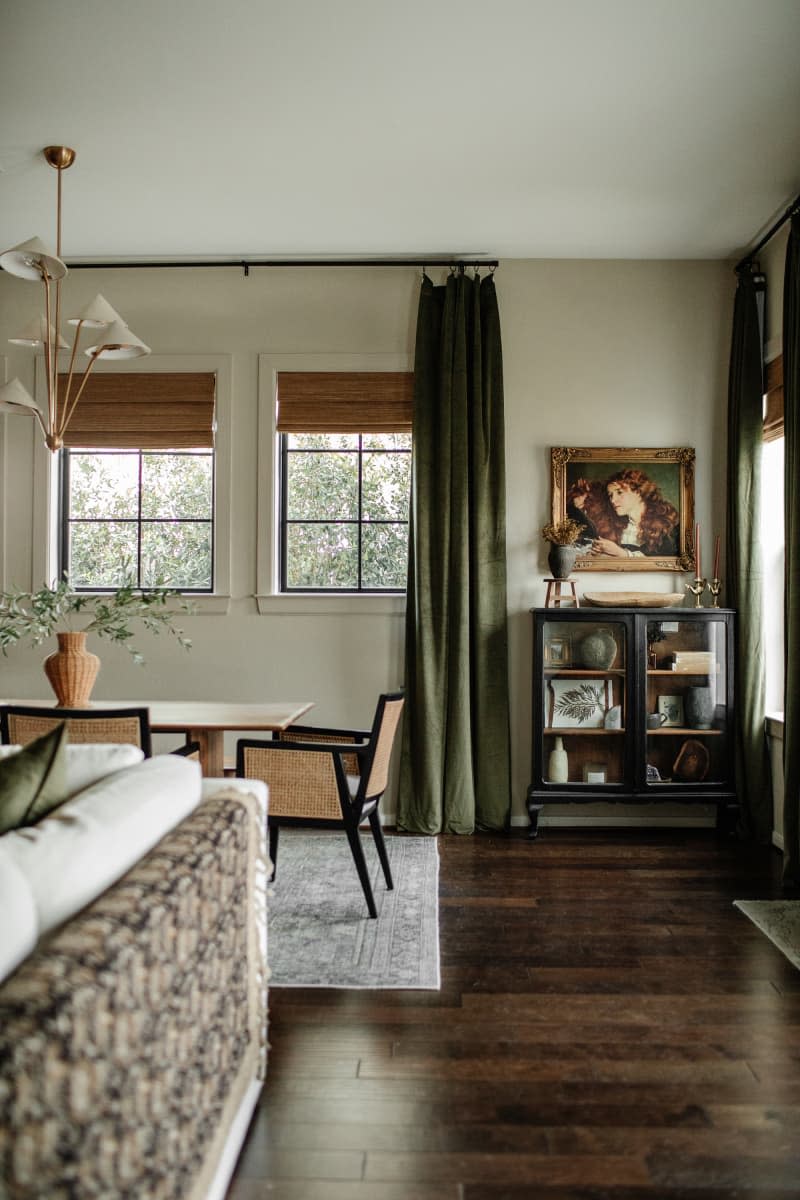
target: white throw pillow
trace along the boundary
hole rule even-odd
[[[67,777],[68,795],[71,797],[101,779],[121,769],[134,765],[144,759],[144,752],[133,744],[102,743],[67,745]],[[19,752],[22,746],[13,744],[0,746],[0,759]]]
[[[5,834],[2,843],[27,880],[36,904],[40,936],[63,922],[107,889],[199,804],[201,796],[201,771],[197,762],[175,755],[160,755],[109,775],[70,799],[36,825]]]

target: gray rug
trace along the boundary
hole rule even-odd
[[[395,887],[388,892],[370,831],[361,834],[378,912],[377,920],[370,918],[345,834],[281,829],[277,875],[270,887],[268,918],[268,951],[271,987],[314,987],[380,989],[438,989],[440,985],[438,925],[438,850],[435,838],[387,835],[385,839]]]
[[[800,968],[800,901],[742,901],[738,900],[733,903],[753,922],[796,967]]]

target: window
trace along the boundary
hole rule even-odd
[[[166,586],[188,591],[212,591],[213,535],[213,452],[207,450],[171,452],[65,450],[62,461],[62,531],[61,564],[75,590],[115,588],[128,581],[140,586]]]
[[[280,534],[280,591],[403,592],[406,585],[411,458],[411,423],[413,376],[406,372],[279,372],[277,381],[278,415],[277,428],[281,441]]]
[[[130,580],[138,586],[166,586],[188,591],[213,591],[215,458],[213,442],[215,377],[210,373],[107,373],[91,377],[67,431],[61,465],[59,565],[77,591],[115,588]]]
[[[763,584],[764,642],[767,710],[772,713],[782,711],[784,700],[783,608],[785,531],[784,526],[784,418],[783,359],[779,357],[767,364],[767,391],[765,395],[764,440],[762,463],[761,504],[762,520],[761,533]]]

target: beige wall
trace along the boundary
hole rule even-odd
[[[314,698],[317,722],[366,723],[379,690],[402,683],[402,615],[399,606],[351,603],[344,612],[327,605],[282,603],[259,614],[256,603],[258,357],[308,353],[412,355],[419,273],[411,269],[254,269],[247,279],[238,270],[72,272],[63,289],[73,308],[100,290],[159,355],[206,353],[232,356],[232,522],[231,599],[227,615],[197,615],[187,622],[195,647],[187,657],[169,642],[142,641],[148,664],[142,672],[114,647],[96,644],[104,663],[95,693],[97,699],[198,696],[255,700],[268,696]],[[548,448],[554,444],[646,446],[692,445],[697,451],[697,514],[707,535],[725,530],[725,395],[733,277],[728,265],[717,263],[506,261],[496,272],[504,341],[508,481],[508,568],[511,663],[514,812],[521,820],[530,759],[530,607],[542,603],[546,557],[539,529],[549,514]],[[4,583],[31,584],[33,427],[19,417],[7,418],[2,460]],[[45,651],[16,649],[0,662],[0,694],[20,696],[45,695],[39,663]],[[0,277],[0,345],[37,310],[37,286]],[[33,369],[28,354],[8,346],[7,376],[19,375],[33,391]],[[655,573],[635,575],[635,587],[670,590],[685,578]],[[619,588],[619,574],[583,576],[582,587]]]

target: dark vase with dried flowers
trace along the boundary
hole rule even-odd
[[[568,578],[574,568],[578,552],[576,543],[584,526],[570,517],[559,523],[551,523],[544,526],[541,531],[542,536],[551,543],[548,555],[548,564],[552,578],[562,580]]]

